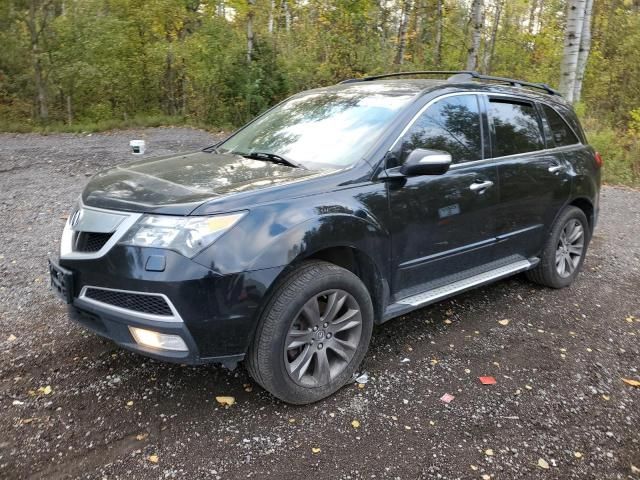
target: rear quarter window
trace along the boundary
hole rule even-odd
[[[489,99],[489,116],[493,126],[494,135],[493,152],[493,157],[498,157],[531,152],[545,149],[540,120],[535,105],[529,102],[508,99]]]
[[[549,125],[551,132],[551,140],[556,147],[574,145],[580,142],[579,140],[567,123],[554,109],[546,105],[542,105],[542,109]]]

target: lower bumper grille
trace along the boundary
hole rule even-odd
[[[143,294],[139,293],[105,289],[90,287],[86,287],[83,297],[91,300],[123,309],[150,315],[159,316],[173,317],[174,313],[168,303],[164,296],[156,294]]]

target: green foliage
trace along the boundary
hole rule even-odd
[[[235,128],[296,91],[337,83],[346,78],[390,71],[425,69],[463,69],[470,44],[469,0],[444,0],[441,18],[437,13],[438,0],[133,0],[3,0],[0,7],[0,129],[89,131],[120,126],[171,122],[209,125],[221,128]],[[640,62],[635,61],[640,50],[640,7],[627,0],[594,0],[593,41],[581,101],[576,106],[582,117],[588,117],[592,139],[607,159],[606,180],[638,184],[638,137],[640,130]],[[565,0],[485,0],[485,22],[479,55],[480,71],[558,85],[566,4]],[[250,22],[254,31],[253,50],[248,61],[247,27]],[[401,39],[401,19],[406,18],[406,38]],[[442,43],[437,49],[438,24],[442,24]]]

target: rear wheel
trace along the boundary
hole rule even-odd
[[[301,404],[312,403],[330,395],[347,383],[361,362],[367,350],[373,326],[373,309],[368,291],[358,277],[349,271],[328,262],[313,261],[304,263],[286,277],[273,293],[262,314],[258,329],[247,358],[248,370],[255,380],[275,396],[290,403]]]
[[[562,288],[572,284],[582,267],[590,238],[589,224],[583,210],[572,206],[564,210],[557,219],[548,237],[542,253],[540,262],[536,268],[526,273],[528,278],[537,283],[554,288]]]

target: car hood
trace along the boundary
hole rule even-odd
[[[248,159],[241,156],[226,154],[218,154],[200,151],[176,156],[160,157],[115,167],[99,173],[93,177],[83,192],[82,198],[85,205],[100,208],[144,212],[150,212],[187,215],[204,202],[221,196],[261,189],[271,186],[295,181],[317,175],[322,172],[296,168],[264,161]]]

